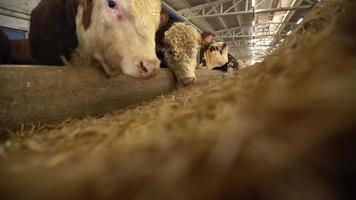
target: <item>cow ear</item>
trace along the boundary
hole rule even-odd
[[[227,44],[225,43],[223,43],[222,48],[223,51],[227,46]]]
[[[82,22],[85,30],[89,28],[91,23],[91,19],[93,7],[93,0],[84,0],[84,2],[83,17]]]

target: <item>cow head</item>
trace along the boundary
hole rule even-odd
[[[229,51],[227,44],[223,42],[215,42],[210,45],[208,50],[204,52],[204,58],[206,62],[206,66],[208,69],[212,69],[216,67],[220,67],[228,62],[228,49]]]
[[[201,38],[199,32],[192,26],[181,22],[179,23],[175,23],[165,34],[165,60],[168,66],[172,69],[178,80],[181,84],[185,86],[195,82],[195,70],[197,66],[197,59],[198,49],[200,48]]]
[[[212,43],[209,47],[209,52],[212,53],[215,51],[218,51],[216,52],[221,54],[219,55],[223,55],[223,54],[228,52],[228,47],[226,43],[222,42],[216,42]]]
[[[78,46],[77,50],[81,56],[92,58],[100,62],[106,73],[110,76],[116,76],[119,72],[136,77],[145,78],[153,76],[159,68],[160,63],[155,53],[155,33],[159,25],[161,5],[160,0],[79,0],[80,2],[76,19],[78,42]]]

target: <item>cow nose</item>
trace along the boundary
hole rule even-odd
[[[195,78],[193,77],[190,77],[186,78],[180,79],[181,84],[185,87],[190,85],[194,83],[195,82]]]
[[[145,60],[140,63],[140,68],[141,76],[144,78],[148,78],[154,76],[159,68],[160,64],[161,63],[157,60]]]

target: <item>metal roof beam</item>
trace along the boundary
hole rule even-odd
[[[162,1],[162,6],[170,13],[174,15],[180,19],[181,20],[188,23],[196,28],[199,32],[203,32],[202,29],[201,29],[194,24],[189,20],[187,19],[183,16],[179,14],[179,13],[166,3]]]
[[[188,19],[204,18],[217,17],[234,15],[257,14],[276,12],[288,11],[304,9],[309,9],[313,6],[311,5],[298,6],[288,7],[270,8],[266,9],[248,9],[241,10],[241,9],[237,11],[232,8],[239,8],[238,6],[242,1],[240,0],[238,1],[232,1],[234,5],[230,6],[231,7],[226,6],[226,2],[231,2],[231,1],[213,2],[194,7],[189,8],[178,11],[179,14]],[[213,11],[218,11],[218,13],[217,13]]]
[[[235,12],[235,8],[239,7],[239,5],[244,1],[240,0],[219,0],[221,1],[216,1],[202,4],[188,8],[180,10],[177,12],[182,16],[190,19],[189,15],[190,16],[202,14],[203,15],[215,15],[220,13],[224,13]],[[218,13],[214,13],[214,11],[218,11]],[[245,8],[248,9],[248,7]]]
[[[243,45],[239,44],[235,44],[234,47],[248,47],[246,48],[252,47],[250,48],[258,47],[256,48],[263,47],[269,47],[272,45],[247,45],[241,44]]]
[[[216,37],[216,39],[227,39],[242,38],[254,38],[269,37],[285,37],[288,35],[284,34],[277,34],[279,35],[271,34],[267,34],[265,35],[240,35],[224,36]]]
[[[24,13],[9,9],[1,7],[0,8],[0,15],[7,16],[7,17],[11,17],[23,20],[30,21],[30,16],[28,14]]]
[[[221,0],[219,1],[215,1],[202,4],[195,6],[180,10],[177,12],[190,12],[203,10],[208,11],[215,9],[219,7],[219,9],[222,5],[232,2],[235,6],[237,2],[239,3],[243,0]]]
[[[237,32],[238,31],[248,30],[253,26],[249,25],[245,25],[247,26],[243,26],[231,27],[226,29],[222,29],[214,31],[215,34],[218,35],[232,35],[232,34]],[[296,23],[290,22],[264,22],[262,23],[257,23],[255,26],[255,27],[271,25],[278,25],[282,24],[287,25],[296,25]]]

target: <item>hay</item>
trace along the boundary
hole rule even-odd
[[[354,176],[355,159],[350,159],[355,152],[356,86],[356,60],[354,56],[356,51],[355,31],[355,2],[339,0],[325,0],[321,5],[314,8],[295,37],[287,42],[273,55],[261,64],[238,71],[234,77],[226,81],[217,81],[205,86],[189,87],[131,109],[97,119],[89,118],[79,121],[71,121],[58,127],[44,128],[14,137],[0,146],[0,196],[10,199],[213,199],[336,199],[346,198],[354,199],[355,192],[348,183]]]

